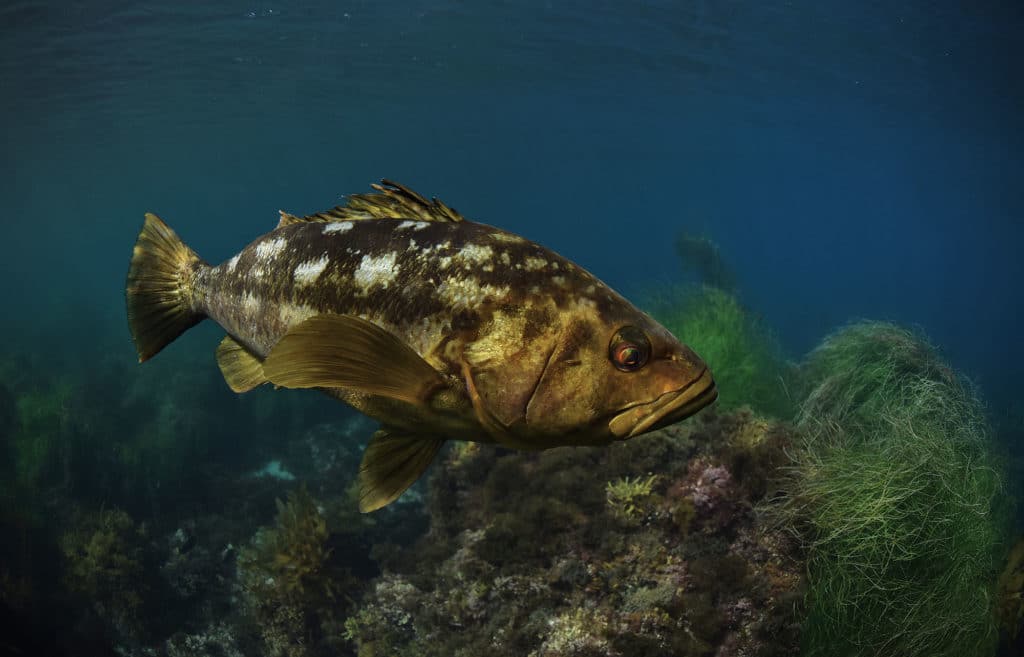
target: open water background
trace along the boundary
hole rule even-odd
[[[33,350],[85,348],[101,339],[130,356],[132,349],[123,318],[123,277],[143,211],[158,212],[208,261],[220,261],[275,224],[279,207],[298,213],[322,210],[384,176],[443,199],[475,219],[516,231],[565,254],[632,297],[680,278],[671,238],[680,230],[707,232],[738,271],[744,302],[763,316],[795,358],[849,319],[879,318],[920,326],[980,387],[996,413],[1021,413],[1019,396],[1024,347],[1019,331],[1024,297],[1024,86],[1024,10],[1019,2],[629,2],[424,2],[131,2],[48,0],[4,3],[0,11],[0,195],[3,221],[0,279],[8,347]],[[187,335],[182,343],[213,340],[210,330]]]

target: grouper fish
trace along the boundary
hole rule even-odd
[[[188,328],[209,317],[228,333],[217,349],[217,362],[228,385],[239,394],[268,382],[280,388],[317,388],[382,423],[365,450],[359,473],[361,511],[377,510],[398,498],[426,469],[446,440],[479,441],[516,449],[537,450],[568,445],[605,445],[663,427],[693,414],[717,399],[717,389],[706,363],[667,330],[577,264],[518,235],[467,219],[437,199],[429,199],[386,179],[370,193],[349,196],[343,206],[301,218],[281,211],[278,226],[217,267],[202,261],[158,216],[147,213],[131,259],[126,286],[127,316],[140,361],[151,358]]]

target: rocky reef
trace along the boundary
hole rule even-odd
[[[791,434],[786,426],[756,418],[749,410],[724,414],[704,413],[699,419],[607,448],[563,448],[540,453],[507,452],[487,447],[467,446],[452,450],[433,477],[427,501],[432,530],[414,545],[380,554],[383,572],[345,627],[360,657],[383,655],[532,655],[537,657],[786,655],[797,654],[802,564],[793,536],[766,522],[758,506],[771,492],[771,469],[782,461]]]
[[[113,348],[60,360],[60,375],[49,376],[43,360],[27,352],[0,362],[0,624],[9,629],[0,646],[32,655],[119,655],[123,657],[317,657],[506,656],[555,657],[898,655],[1017,655],[1023,635],[1024,547],[1010,551],[1007,480],[983,406],[974,389],[920,335],[888,324],[862,322],[835,332],[800,363],[786,362],[774,341],[729,290],[707,285],[665,290],[663,321],[706,356],[727,395],[694,419],[604,448],[562,448],[533,454],[468,443],[450,444],[424,480],[377,514],[358,514],[352,483],[373,423],[318,395],[259,389],[239,398],[226,390],[208,354],[188,352],[141,369]]]

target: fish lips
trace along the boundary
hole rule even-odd
[[[692,415],[717,399],[718,391],[710,371],[706,367],[698,378],[682,389],[665,393],[653,401],[628,408],[617,415],[609,422],[609,429],[618,440],[626,439],[667,426]]]

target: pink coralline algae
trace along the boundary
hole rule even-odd
[[[737,513],[738,491],[731,473],[725,466],[712,464],[708,459],[702,457],[692,460],[687,467],[685,476],[670,486],[666,497],[678,504],[686,504],[687,499],[692,506],[693,516],[687,529],[698,529],[714,532],[725,528],[734,521]]]

